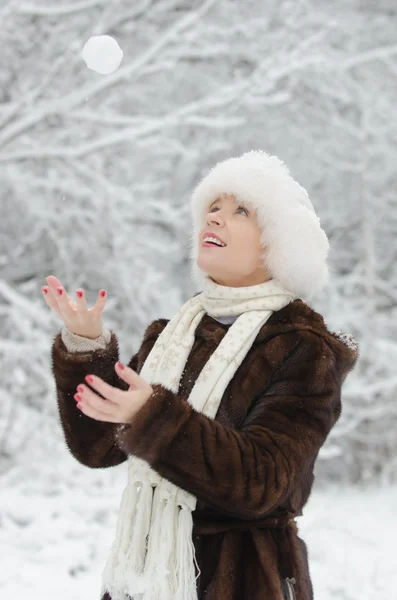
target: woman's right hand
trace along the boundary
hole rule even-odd
[[[97,301],[93,307],[89,310],[87,306],[84,291],[80,288],[76,290],[76,302],[74,302],[66,292],[60,281],[55,276],[49,275],[46,279],[48,286],[43,286],[42,291],[47,304],[64,323],[67,328],[73,333],[80,336],[95,339],[102,334],[103,328],[102,312],[106,302],[106,290],[100,290]]]

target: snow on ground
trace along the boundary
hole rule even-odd
[[[51,452],[43,446],[43,456],[22,457],[21,465],[0,478],[0,593],[3,598],[39,600],[99,600],[101,576],[113,539],[121,496],[127,480],[127,463],[112,468],[94,470],[81,465],[70,455],[60,436],[58,443],[51,443]],[[302,516],[297,519],[299,534],[307,543],[315,600],[386,600],[397,598],[397,574],[395,549],[392,545],[397,532],[397,486],[385,488],[349,489],[334,485],[325,491],[314,488]],[[41,430],[42,440],[53,438],[53,432]]]
[[[397,486],[362,488],[342,488],[338,486],[333,486],[325,491],[319,491],[314,488],[302,516],[298,520],[299,535],[307,542],[309,557],[309,566],[312,578],[315,600],[397,600],[397,563],[395,547],[397,532]]]

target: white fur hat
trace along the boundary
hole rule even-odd
[[[204,225],[210,203],[223,193],[234,194],[239,201],[256,211],[257,221],[261,230],[261,244],[264,249],[263,262],[274,279],[287,289],[303,300],[308,301],[313,295],[327,284],[329,279],[329,270],[326,262],[329,250],[329,242],[312,205],[306,190],[293,179],[286,165],[276,156],[271,156],[260,150],[256,151],[252,150],[239,157],[230,158],[216,164],[194,189],[191,199],[191,207],[193,219],[193,229],[190,245],[191,277],[193,283],[202,291],[205,275],[197,265],[199,246],[199,232]]]

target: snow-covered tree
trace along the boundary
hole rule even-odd
[[[40,294],[45,275],[56,274],[72,294],[81,285],[93,300],[99,288],[107,288],[110,297],[104,315],[107,326],[117,331],[125,358],[136,351],[145,327],[156,317],[169,317],[195,292],[189,278],[190,192],[203,174],[217,161],[259,147],[284,159],[294,177],[306,187],[330,241],[331,285],[312,303],[332,329],[352,332],[360,346],[360,361],[344,385],[342,417],[320,455],[317,478],[361,481],[378,476],[386,480],[397,478],[395,395],[397,384],[394,368],[397,351],[396,173],[397,149],[397,35],[393,2],[293,0],[239,1],[127,0],[11,0],[0,8],[0,206],[0,283],[2,388],[0,393],[1,469],[7,471],[21,447],[19,431],[30,418],[31,429],[44,419],[56,419],[54,391],[49,368],[49,348],[61,324],[50,313]],[[105,77],[87,69],[80,52],[90,35],[113,35],[125,52],[120,69]]]

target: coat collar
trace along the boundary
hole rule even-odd
[[[260,330],[253,344],[262,343],[266,338],[271,338],[274,334],[289,330],[297,325],[316,327],[322,330],[325,326],[323,317],[300,299],[296,299],[278,311],[274,311],[270,317]],[[221,323],[212,317],[206,312],[196,329],[196,337],[218,344],[221,340],[231,325]]]
[[[253,343],[254,346],[264,343],[276,335],[298,329],[310,331],[322,337],[325,342],[333,349],[335,356],[341,367],[341,372],[346,373],[352,369],[359,356],[358,346],[353,337],[348,334],[330,331],[327,326],[322,315],[312,308],[301,299],[295,299],[280,310],[274,311],[267,321],[262,327]],[[221,323],[206,313],[197,326],[195,334],[197,338],[218,345],[228,330],[233,325]]]

